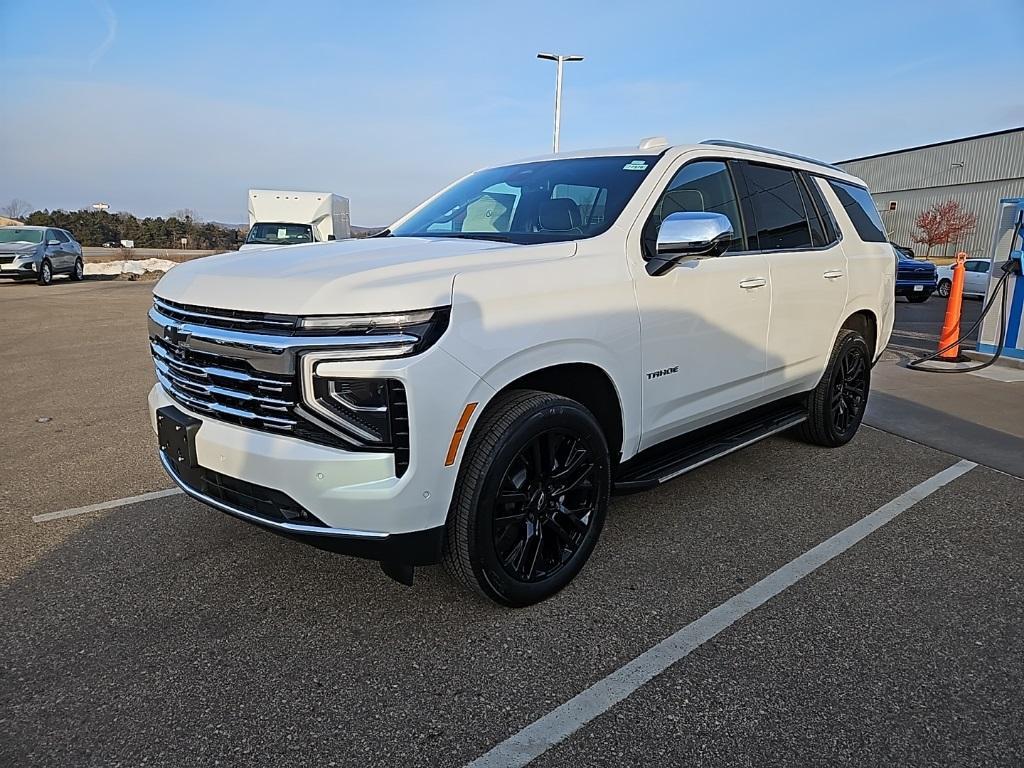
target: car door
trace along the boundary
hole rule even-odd
[[[989,272],[990,262],[987,260],[969,260],[967,263],[967,270],[965,274],[967,292],[979,295],[986,295],[989,279]]]
[[[50,261],[52,269],[54,273],[59,273],[67,270],[67,259],[66,240],[57,229],[47,229],[45,233],[45,250],[46,256]]]
[[[66,246],[69,253],[69,270],[73,271],[76,263],[83,255],[82,247],[70,232],[62,230],[63,234],[67,237],[68,241]]]
[[[733,224],[735,239],[723,256],[686,260],[660,276],[650,276],[641,265],[633,271],[641,326],[643,431],[641,449],[740,410],[761,394],[771,297],[768,264],[763,254],[749,252],[732,176],[725,161],[700,158],[673,169],[670,178],[644,222],[638,246],[646,258],[652,254],[662,219],[675,211],[705,211],[725,214]]]
[[[767,259],[772,287],[772,308],[766,348],[766,374],[764,385],[767,392],[808,390],[817,383],[833,345],[833,337],[846,305],[847,293],[847,260],[814,178],[792,168],[745,161],[736,162],[737,178],[744,212],[752,222],[759,249]]]

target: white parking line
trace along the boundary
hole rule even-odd
[[[127,505],[161,498],[182,493],[179,487],[163,490],[86,506],[36,515],[32,517],[33,522],[41,523],[92,512],[115,508]]]
[[[517,768],[524,766],[573,733],[626,698],[650,680],[749,613],[854,545],[920,501],[976,466],[974,462],[962,460],[911,489],[813,548],[667,638],[471,762],[468,768]]]

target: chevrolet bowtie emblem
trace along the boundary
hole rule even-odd
[[[184,345],[187,341],[191,334],[179,327],[174,325],[164,327],[163,334],[164,339],[173,345],[178,346]]]

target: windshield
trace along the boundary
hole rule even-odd
[[[567,159],[518,164],[479,171],[457,183],[393,230],[390,235],[402,237],[459,237],[521,243],[537,243],[588,238],[606,231],[616,219],[656,161],[654,157],[615,156]]]
[[[42,230],[21,228],[0,228],[0,243],[9,243],[20,242],[34,244],[39,244],[42,240]]]
[[[257,223],[251,229],[246,240],[246,244],[289,245],[313,242],[312,229],[311,225],[283,223]]]

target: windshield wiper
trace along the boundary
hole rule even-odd
[[[457,233],[425,233],[417,236],[430,237],[437,237],[463,239],[474,239],[510,243],[514,242],[510,235],[499,233],[488,233],[461,232]]]

